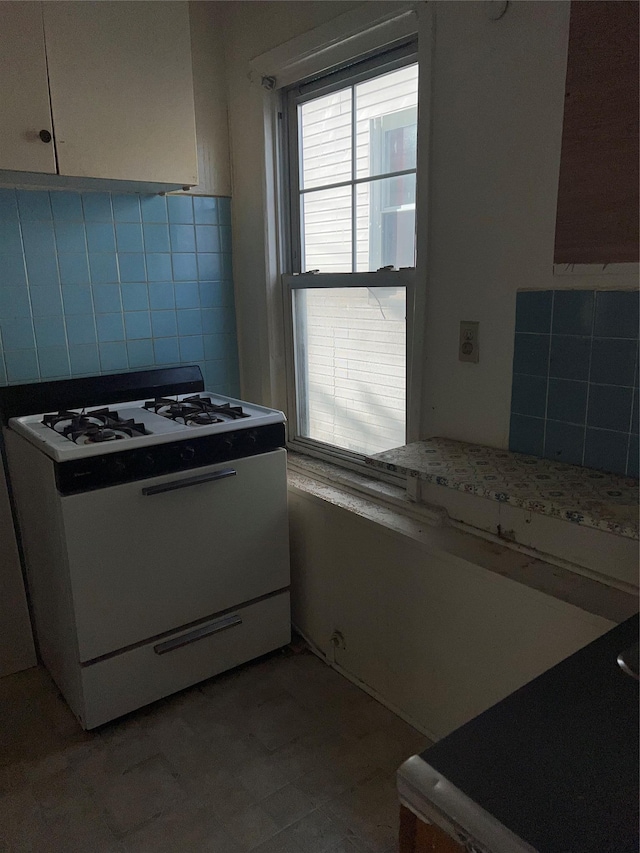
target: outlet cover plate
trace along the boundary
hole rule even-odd
[[[465,362],[478,363],[479,359],[479,323],[474,321],[460,321],[459,352],[459,360]]]

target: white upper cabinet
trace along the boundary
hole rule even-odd
[[[0,102],[4,112],[0,154],[0,169],[56,173],[61,176],[191,186],[198,181],[188,2],[123,2],[83,0],[79,2],[0,3]],[[46,163],[29,159],[20,147],[49,155]],[[41,129],[53,130],[53,144],[44,144],[37,135]],[[40,117],[41,104],[45,105],[45,118]],[[5,144],[5,134],[10,137],[11,145]],[[35,130],[35,142],[29,140]]]
[[[169,182],[188,185],[197,184],[197,165],[188,4],[183,2],[90,2],[49,2],[44,4],[45,29],[52,109],[60,174],[132,181]]]
[[[41,4],[34,2],[9,3],[1,2],[0,10],[0,168],[14,170],[55,174],[56,168],[54,147],[51,139],[52,127],[47,80],[47,69]]]

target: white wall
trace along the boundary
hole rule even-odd
[[[556,204],[561,142],[569,15],[568,2],[512,2],[502,20],[491,21],[482,2],[437,2],[432,123],[429,276],[427,303],[423,433],[507,447],[516,293],[517,288],[607,287],[636,285],[635,277],[600,276],[556,277],[552,274]],[[458,323],[464,319],[480,321],[480,364],[465,364],[457,361]]]
[[[419,319],[427,341],[421,435],[439,435],[507,447],[516,294],[518,288],[635,286],[636,276],[553,276],[553,250],[569,18],[569,0],[511,3],[502,19],[492,22],[483,1],[457,2],[438,0],[430,5],[435,9],[435,47],[432,73],[429,238],[417,248],[429,258],[425,318]],[[237,291],[243,394],[284,407],[282,334],[268,325],[267,301],[277,286],[264,258],[274,224],[265,221],[265,146],[262,89],[249,81],[249,59],[360,4],[310,2],[224,3],[234,204],[234,276]],[[476,365],[457,361],[459,320],[480,320],[480,362]]]
[[[474,563],[459,546],[446,551],[446,531],[424,527],[419,541],[359,514],[335,497],[333,502],[293,487],[289,496],[292,549],[292,607],[294,624],[331,660],[428,735],[439,739],[612,627],[614,623]],[[344,638],[344,648],[333,648],[330,636],[338,630]]]

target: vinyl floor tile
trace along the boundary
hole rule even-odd
[[[268,796],[286,785],[291,781],[283,770],[275,765],[272,759],[267,757],[263,757],[255,760],[238,770],[237,777],[242,784],[257,800]]]
[[[234,813],[223,819],[223,824],[230,835],[242,846],[247,850],[251,850],[263,842],[273,837],[278,832],[279,828],[266,811],[259,805],[253,805]]]
[[[354,783],[348,772],[335,769],[321,768],[311,772],[298,780],[298,785],[317,807],[321,806],[345,792]]]
[[[102,853],[111,853],[122,849],[120,842],[109,826],[100,808],[91,796],[80,794],[73,798],[67,798],[65,802],[60,802],[55,808],[44,811],[44,820],[47,827],[49,850],[61,853],[83,853],[96,850]]]
[[[268,853],[389,853],[396,849],[398,810],[394,771],[403,760],[429,745],[425,738],[298,644],[290,649],[250,663],[88,733],[82,731],[46,672],[37,668],[0,680],[0,706],[4,718],[0,731],[0,818],[2,849],[16,853]]]
[[[362,840],[352,836],[348,838],[341,840],[336,846],[331,848],[327,853],[371,853],[373,848],[365,844]]]
[[[294,784],[288,784],[268,797],[261,801],[261,806],[271,817],[279,828],[284,828],[296,822],[314,810],[314,805],[309,797],[298,787]]]
[[[320,808],[312,812],[293,825],[290,829],[291,835],[304,853],[324,853],[349,836],[349,829],[339,818]]]
[[[302,849],[295,841],[286,830],[280,833],[256,847],[252,853],[302,853]]]
[[[336,743],[341,744],[332,731],[321,730],[299,738],[283,747],[275,753],[273,757],[274,765],[285,773],[292,782],[302,776],[312,772],[327,761],[335,748]]]
[[[139,829],[127,835],[124,841],[124,847],[127,853],[176,853],[181,850],[190,853],[242,853],[243,848],[236,843],[217,820],[205,809],[193,803],[185,803],[169,809]]]
[[[250,807],[255,803],[256,798],[227,770],[213,770],[197,778],[187,777],[182,780],[192,799],[202,805],[218,818],[224,820],[230,816]]]
[[[385,776],[379,775],[371,778],[355,786],[339,798],[332,799],[325,808],[334,818],[342,820],[351,833],[375,848],[386,849],[393,844],[398,835],[399,811],[393,799],[395,792],[395,773]]]
[[[96,784],[95,798],[103,808],[108,824],[114,833],[120,836],[136,829],[187,797],[187,793],[177,780],[177,775],[162,756],[158,755],[148,759],[130,768],[119,775],[106,778],[104,784]]]
[[[268,750],[273,751],[318,728],[320,724],[316,715],[303,707],[290,696],[282,695],[269,700],[258,706],[249,713],[249,727],[251,732]]]
[[[46,838],[46,826],[42,817],[41,810],[31,791],[22,788],[22,790],[5,794],[0,797],[0,825],[2,829],[2,842],[5,848],[14,851],[20,850],[37,849],[38,840]]]

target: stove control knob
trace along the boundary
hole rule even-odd
[[[247,436],[247,442],[250,447],[256,446],[258,439],[258,433],[254,430],[249,430]]]
[[[156,461],[152,453],[148,453],[143,456],[141,461],[145,469],[149,470],[154,468],[156,464]]]
[[[195,454],[195,450],[193,446],[188,445],[181,448],[179,454],[181,461],[188,462],[194,459]]]
[[[235,437],[230,434],[223,437],[223,444],[226,449],[233,449],[235,442]]]

